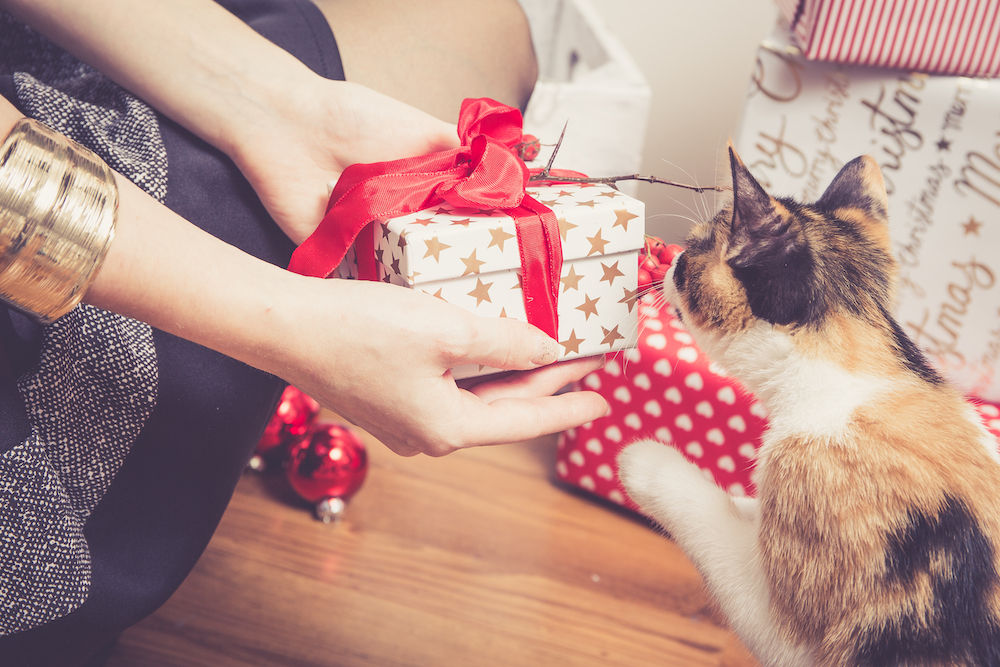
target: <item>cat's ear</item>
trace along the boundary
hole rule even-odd
[[[731,250],[735,251],[730,260],[734,266],[747,266],[773,262],[784,264],[787,256],[802,247],[801,228],[791,219],[775,206],[775,202],[756,181],[730,144],[729,152],[733,183],[733,202]]]
[[[772,210],[771,199],[745,166],[730,142],[728,149],[733,183],[733,208],[732,229],[735,236],[751,234],[765,222]]]
[[[875,159],[867,155],[856,158],[844,166],[821,197],[816,203],[817,208],[830,212],[843,208],[860,209],[865,215],[877,222],[884,224],[888,224],[888,205],[885,185],[881,172]]]

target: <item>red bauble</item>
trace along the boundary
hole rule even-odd
[[[367,453],[363,443],[354,432],[343,426],[333,423],[315,424],[308,437],[302,439],[290,448],[286,471],[287,477],[292,487],[299,496],[316,507],[318,517],[326,522],[338,519],[346,503],[357,491],[364,481],[367,471]]]
[[[320,407],[319,403],[293,386],[288,386],[284,391],[257,447],[257,453],[265,454],[276,447],[292,444],[306,435],[320,413]]]
[[[529,162],[535,159],[539,154],[541,145],[538,139],[532,135],[525,133],[522,137],[522,141],[515,146],[518,155],[524,162]]]
[[[682,253],[684,249],[683,247],[675,244],[671,244],[665,246],[660,252],[658,257],[662,265],[669,267],[672,263],[676,256]]]

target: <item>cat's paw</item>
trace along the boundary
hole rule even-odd
[[[645,509],[650,508],[656,499],[662,497],[664,488],[672,476],[671,471],[695,468],[676,448],[655,440],[642,440],[629,445],[622,450],[617,457],[619,477],[629,496],[636,504]]]

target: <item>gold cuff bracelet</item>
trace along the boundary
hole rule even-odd
[[[101,158],[86,148],[31,119],[21,119],[0,148],[0,300],[46,324],[51,323],[77,305],[93,281],[113,239],[118,207],[118,192],[114,173]]]

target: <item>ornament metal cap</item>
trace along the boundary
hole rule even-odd
[[[316,517],[326,523],[339,523],[346,508],[346,503],[342,498],[336,497],[322,499],[315,507]]]

